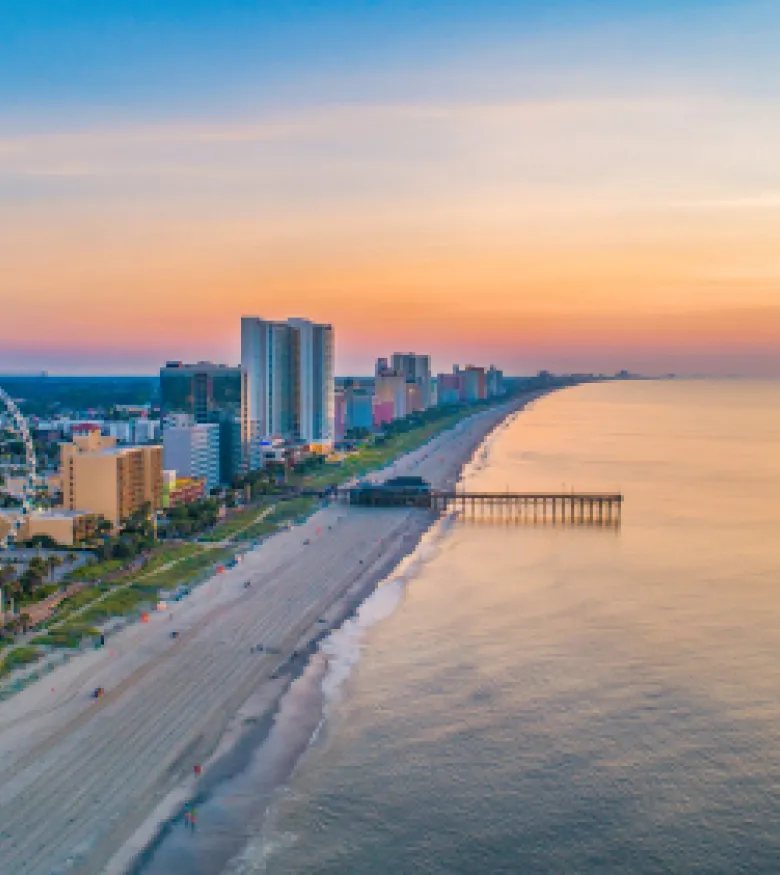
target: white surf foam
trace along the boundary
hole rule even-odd
[[[444,517],[427,531],[413,553],[403,558],[393,573],[383,581],[347,620],[324,639],[318,652],[282,700],[274,729],[265,745],[273,744],[272,738],[285,738],[289,734],[277,731],[286,727],[290,717],[300,729],[305,722],[302,718],[302,707],[311,708],[313,685],[318,683],[321,696],[321,715],[309,738],[307,748],[315,744],[330,715],[342,699],[346,683],[359,662],[369,631],[394,613],[402,602],[406,588],[424,564],[434,558],[452,527],[452,518]],[[285,849],[296,839],[292,834],[276,831],[271,824],[269,814],[273,807],[273,802],[266,813],[263,830],[250,839],[240,853],[234,857],[224,871],[228,875],[264,872],[270,856]],[[289,783],[277,788],[276,797],[289,791]],[[302,750],[294,768],[298,767],[305,754]]]
[[[426,532],[416,549],[410,554],[403,558],[393,573],[381,583],[359,607],[354,616],[349,618],[323,641],[321,649],[329,664],[322,683],[326,717],[328,709],[338,702],[345,683],[359,660],[368,633],[371,628],[391,616],[402,602],[407,585],[423,565],[434,557],[442,541],[452,527],[452,518],[444,517]]]

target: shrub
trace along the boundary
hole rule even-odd
[[[47,644],[55,647],[76,648],[80,646],[83,639],[97,636],[99,633],[97,629],[89,625],[72,623],[74,624],[64,624],[56,629],[49,632],[48,636],[45,636]]]
[[[41,656],[40,651],[31,646],[20,646],[8,652],[0,664],[0,675],[6,674],[14,669],[37,661]]]

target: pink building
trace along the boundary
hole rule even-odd
[[[373,421],[375,427],[379,427],[383,424],[394,420],[394,405],[393,401],[375,401],[373,409]]]
[[[406,405],[407,382],[404,375],[391,369],[381,368],[378,363],[375,381],[375,403],[383,405],[387,403],[391,404],[393,413],[391,418],[400,418],[405,416],[408,411]],[[379,360],[380,364],[384,360]]]

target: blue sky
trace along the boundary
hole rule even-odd
[[[685,76],[691,88],[705,79],[713,87],[775,90],[778,68],[766,69],[774,54],[780,21],[777,3],[703,0],[609,2],[605,0],[556,0],[548,2],[450,0],[362,2],[281,2],[277,0],[242,2],[87,0],[2,0],[0,14],[0,118],[39,125],[95,118],[184,116],[197,112],[229,113],[260,105],[328,100],[397,99],[408,95],[478,97],[551,92],[574,88],[619,90],[628,83]]]

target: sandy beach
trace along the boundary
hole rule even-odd
[[[304,523],[274,536],[247,554],[240,565],[208,580],[171,611],[152,614],[149,623],[130,626],[108,640],[106,648],[77,657],[0,706],[0,868],[3,875],[124,872],[155,835],[160,823],[172,815],[200,784],[214,778],[222,754],[240,740],[242,718],[270,720],[285,689],[303,667],[317,641],[334,628],[416,545],[434,520],[429,513],[404,509],[370,510],[331,505],[319,510]],[[533,399],[529,396],[471,417],[381,472],[422,475],[438,488],[452,486],[485,437],[510,414]],[[107,690],[102,700],[90,698],[97,685]],[[195,777],[194,766],[202,765],[202,776]]]

